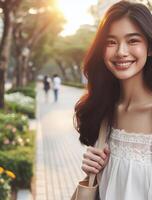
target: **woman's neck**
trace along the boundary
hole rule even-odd
[[[121,87],[121,94],[120,103],[124,105],[125,106],[125,110],[130,110],[128,109],[134,105],[137,105],[146,103],[150,103],[150,102],[152,99],[152,91],[149,90],[145,84],[143,79],[142,74],[139,74],[139,75],[126,80],[122,80],[120,83]]]

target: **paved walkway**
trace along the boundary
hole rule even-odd
[[[37,90],[38,91],[37,100],[38,105],[37,108],[37,116],[38,120],[37,127],[37,139],[36,180],[36,200],[70,200],[70,197],[73,192],[78,180],[80,180],[85,176],[81,169],[81,163],[82,155],[85,149],[78,141],[78,135],[73,127],[73,109],[75,103],[82,94],[82,90],[74,88],[63,86],[61,89],[59,102],[55,103],[53,101],[53,95],[51,90],[47,103],[44,98],[44,94],[41,85],[38,85]]]

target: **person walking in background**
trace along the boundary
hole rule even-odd
[[[95,39],[84,60],[84,73],[88,81],[86,94],[78,101],[75,107],[75,126],[80,135],[80,142],[89,146],[86,152],[83,156],[82,165],[82,170],[88,174],[93,173],[98,174],[99,192],[99,200],[152,200],[152,15],[150,11],[147,7],[140,3],[132,3],[128,1],[120,1],[109,8],[99,26]],[[106,120],[107,128],[106,134],[107,138],[107,145],[109,149],[109,153],[105,153],[102,149],[99,149],[94,146],[98,138],[101,125]],[[103,170],[102,176],[100,177],[101,170]]]
[[[45,94],[45,99],[47,102],[48,98],[48,93],[50,89],[50,80],[48,76],[46,74],[44,77],[43,83],[43,87]]]
[[[54,95],[54,101],[57,102],[58,101],[58,97],[59,93],[58,95],[60,89],[61,81],[61,79],[58,74],[54,74],[53,76],[52,83]]]

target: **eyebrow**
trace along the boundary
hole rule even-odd
[[[143,35],[139,33],[129,33],[124,36],[126,37],[131,37],[135,36],[142,37]],[[118,38],[114,35],[111,35],[111,34],[106,37],[108,38]]]

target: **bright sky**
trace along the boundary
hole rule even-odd
[[[70,0],[58,0],[59,7],[60,9],[64,15],[67,21],[67,23],[64,28],[64,30],[62,33],[62,35],[69,35],[75,33],[75,32],[79,27],[80,25],[85,24],[91,24],[93,23],[93,19],[90,14],[89,16],[88,10],[91,5],[97,4],[98,0],[74,0],[76,1]]]

